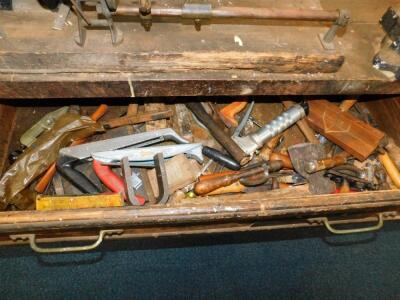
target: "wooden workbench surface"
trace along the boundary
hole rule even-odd
[[[281,95],[375,94],[392,94],[400,92],[400,84],[391,77],[374,69],[371,64],[374,54],[378,51],[383,32],[377,22],[383,13],[396,0],[383,0],[378,2],[371,0],[358,1],[344,0],[334,1],[318,0],[286,1],[269,0],[264,2],[250,0],[234,1],[218,1],[219,5],[311,8],[316,9],[348,8],[352,15],[352,22],[336,41],[337,49],[331,52],[323,50],[317,36],[327,30],[327,25],[307,22],[286,22],[241,20],[239,24],[217,21],[203,26],[198,33],[191,24],[168,22],[154,22],[150,32],[145,32],[139,23],[121,17],[117,23],[124,35],[124,42],[118,46],[112,46],[108,30],[88,30],[86,45],[82,48],[75,44],[73,37],[76,27],[76,17],[72,14],[69,19],[70,24],[61,31],[52,30],[55,13],[43,9],[33,0],[17,0],[13,12],[0,11],[0,98],[86,97],[116,97],[218,95]],[[333,66],[324,67],[328,73],[318,73],[319,68],[307,63],[310,57],[326,57]],[[287,63],[271,67],[270,55],[286,58],[300,57],[291,65]],[[336,73],[332,71],[343,56],[344,64]],[[292,73],[291,68],[295,71],[299,63],[304,65],[302,71]]]

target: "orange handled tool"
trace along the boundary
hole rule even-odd
[[[35,187],[35,191],[39,193],[43,193],[48,185],[50,183],[56,172],[56,164],[55,162],[51,164],[51,165],[47,170],[46,172],[39,181]],[[93,121],[97,121],[99,119],[107,112],[108,108],[108,106],[104,104],[101,104],[97,109],[90,117]],[[71,146],[73,146],[81,144],[85,142],[85,139],[79,139],[81,140],[76,140],[71,143]]]
[[[229,104],[220,110],[219,113],[226,126],[230,128],[231,127],[237,127],[238,123],[236,119],[235,120],[235,115],[241,111],[246,107],[247,103],[247,102],[243,101],[245,102],[233,102]]]

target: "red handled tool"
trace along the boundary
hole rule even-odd
[[[112,171],[111,167],[106,165],[102,165],[99,161],[93,160],[93,168],[95,173],[102,183],[109,189],[113,192],[122,194],[125,200],[127,200],[127,195],[126,186],[122,178]],[[136,201],[141,205],[145,205],[145,198],[139,195],[135,195]]]

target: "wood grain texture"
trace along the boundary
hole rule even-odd
[[[233,201],[231,196],[212,197],[213,205],[206,201],[202,204],[198,204],[166,206],[152,206],[140,208],[133,207],[97,209],[73,210],[46,212],[35,211],[25,212],[0,212],[0,233],[13,232],[29,232],[41,230],[73,229],[80,228],[96,228],[101,227],[105,228],[167,225],[174,226],[181,224],[189,225],[204,222],[210,224],[225,221],[266,220],[288,218],[296,216],[308,217],[326,215],[343,212],[365,212],[396,209],[400,204],[400,191],[377,191],[373,192],[352,193],[331,195],[295,197],[282,198],[281,196],[274,198],[265,193],[256,193],[244,195],[237,195]]]
[[[382,8],[392,5],[394,0],[385,0],[379,3],[379,11],[374,0],[365,0],[362,4],[347,0],[324,2],[330,9],[345,8],[357,10],[357,22],[351,23],[345,32],[341,31],[337,40],[338,50],[334,55],[344,55],[345,62],[338,72],[305,74],[269,73],[268,61],[262,61],[262,54],[274,55],[289,52],[293,60],[301,62],[304,57],[320,56],[322,48],[317,35],[326,31],[327,27],[305,22],[295,23],[264,22],[218,23],[204,26],[200,32],[195,32],[192,27],[177,23],[155,23],[150,32],[144,32],[139,23],[120,20],[116,23],[124,33],[124,43],[115,48],[111,45],[108,33],[102,30],[92,30],[88,32],[88,39],[84,48],[80,48],[73,42],[74,26],[68,26],[62,31],[54,31],[48,26],[54,18],[54,13],[42,9],[35,1],[27,0],[22,11],[17,9],[12,13],[0,12],[2,28],[8,37],[0,40],[0,57],[4,56],[3,74],[0,74],[0,98],[124,97],[131,97],[133,89],[135,97],[217,95],[236,95],[333,94],[392,93],[400,92],[400,84],[372,67],[371,60],[378,48],[383,33],[376,19],[372,19]],[[255,1],[241,0],[237,5],[307,8],[320,9],[319,1]],[[207,53],[215,53],[216,67],[223,70],[215,70],[212,62],[203,57]],[[52,69],[52,73],[38,73],[42,67],[48,68],[52,64],[58,67]],[[59,67],[66,64],[59,58],[77,57],[67,61],[72,64],[67,69]],[[239,53],[229,62],[221,53]],[[239,36],[243,43],[242,48],[234,42],[234,36]],[[275,62],[286,62],[281,68],[293,67],[282,59]],[[226,1],[218,1],[217,5],[233,5]],[[244,59],[247,53],[252,53],[253,60]],[[79,71],[72,76],[67,71]],[[175,66],[174,61],[182,62]],[[31,72],[35,74],[22,74]]]
[[[309,124],[313,129],[327,138],[361,161],[365,160],[370,155],[374,152],[385,135],[383,132],[358,119],[349,113],[341,111],[339,107],[329,101],[323,100],[316,100],[314,101],[309,101],[309,114],[307,118]]]

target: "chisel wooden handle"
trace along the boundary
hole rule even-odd
[[[43,193],[48,185],[50,183],[56,172],[56,164],[54,161],[41,178],[35,187],[35,191],[39,193]],[[107,111],[108,110],[108,106],[102,103],[90,117],[92,120],[96,121],[102,117]],[[73,146],[81,144],[85,142],[85,139],[79,139],[81,140],[72,141],[71,146]]]
[[[238,123],[236,119],[235,120],[235,115],[241,111],[246,107],[247,103],[248,102],[233,102],[227,105],[219,111],[221,117],[225,124],[226,125],[230,128],[231,127],[237,127]]]
[[[265,167],[256,167],[256,168],[239,172],[236,174],[226,175],[218,177],[200,181],[194,185],[194,192],[198,195],[204,195],[209,193],[219,188],[228,186],[239,180],[244,177],[254,175],[265,171]]]

